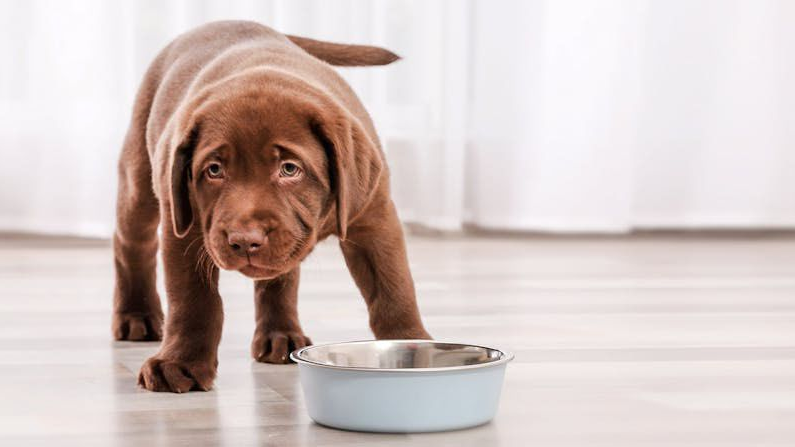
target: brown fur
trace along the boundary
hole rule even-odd
[[[363,66],[386,65],[401,59],[395,54],[382,48],[362,45],[354,45],[325,42],[298,36],[287,35],[286,37],[305,51],[310,54],[332,65],[339,66]]]
[[[221,338],[223,313],[217,285],[219,267],[241,272],[255,280],[256,328],[250,352],[257,361],[286,364],[289,351],[311,343],[300,327],[296,307],[300,265],[318,240],[337,234],[347,265],[368,306],[371,329],[377,338],[429,338],[419,317],[400,224],[389,193],[388,173],[372,121],[350,88],[329,65],[379,65],[398,59],[392,52],[374,47],[334,44],[282,34],[253,22],[215,22],[179,36],[157,56],[145,76],[138,95],[119,164],[117,227],[114,237],[116,284],[114,296],[113,333],[117,340],[164,340],[158,353],[143,364],[138,383],[150,390],[179,392],[211,389],[217,366],[217,348]],[[169,310],[165,325],[155,282],[158,223]]]

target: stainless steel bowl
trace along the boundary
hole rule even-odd
[[[422,432],[458,429],[485,423],[492,419],[497,409],[506,365],[514,357],[499,350],[480,346],[419,340],[379,340],[328,344],[306,347],[292,353],[291,357],[299,366],[299,373],[308,411],[313,420],[324,425],[350,430],[384,432]]]

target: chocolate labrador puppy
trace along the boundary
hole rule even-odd
[[[215,376],[223,313],[217,285],[219,268],[238,271],[255,280],[256,328],[250,352],[258,362],[287,363],[289,351],[310,344],[299,323],[296,306],[300,264],[317,242],[331,235],[338,236],[347,265],[366,302],[372,331],[377,338],[429,338],[418,311],[401,228],[390,196],[388,174],[373,123],[355,94],[330,65],[385,65],[398,58],[389,51],[376,47],[335,44],[281,34],[257,23],[228,21],[208,24],[178,37],[154,59],[141,85],[121,155],[114,250],[116,275],[112,332],[117,340],[158,340],[165,336],[159,352],[143,364],[138,382],[148,390],[180,392],[210,389]],[[159,228],[169,310],[163,331],[163,314],[154,279]]]

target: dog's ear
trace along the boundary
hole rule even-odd
[[[379,149],[365,131],[358,119],[335,103],[334,107],[324,107],[312,122],[313,131],[321,141],[325,149],[329,165],[329,174],[332,191],[336,200],[337,225],[338,235],[341,240],[345,240],[347,236],[347,228],[366,207],[372,198],[382,177],[383,163]]]
[[[191,204],[190,191],[190,184],[192,176],[191,167],[193,155],[198,138],[198,127],[196,123],[191,122],[183,127],[183,131],[176,133],[170,144],[168,176],[168,189],[170,196],[170,208],[174,234],[181,239],[187,234],[193,225],[194,215]]]

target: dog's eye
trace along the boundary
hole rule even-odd
[[[220,163],[214,162],[208,165],[206,169],[207,177],[215,179],[223,177],[223,168]]]
[[[280,171],[280,177],[297,177],[300,173],[300,169],[298,165],[294,163],[290,162],[285,162],[281,164]]]

